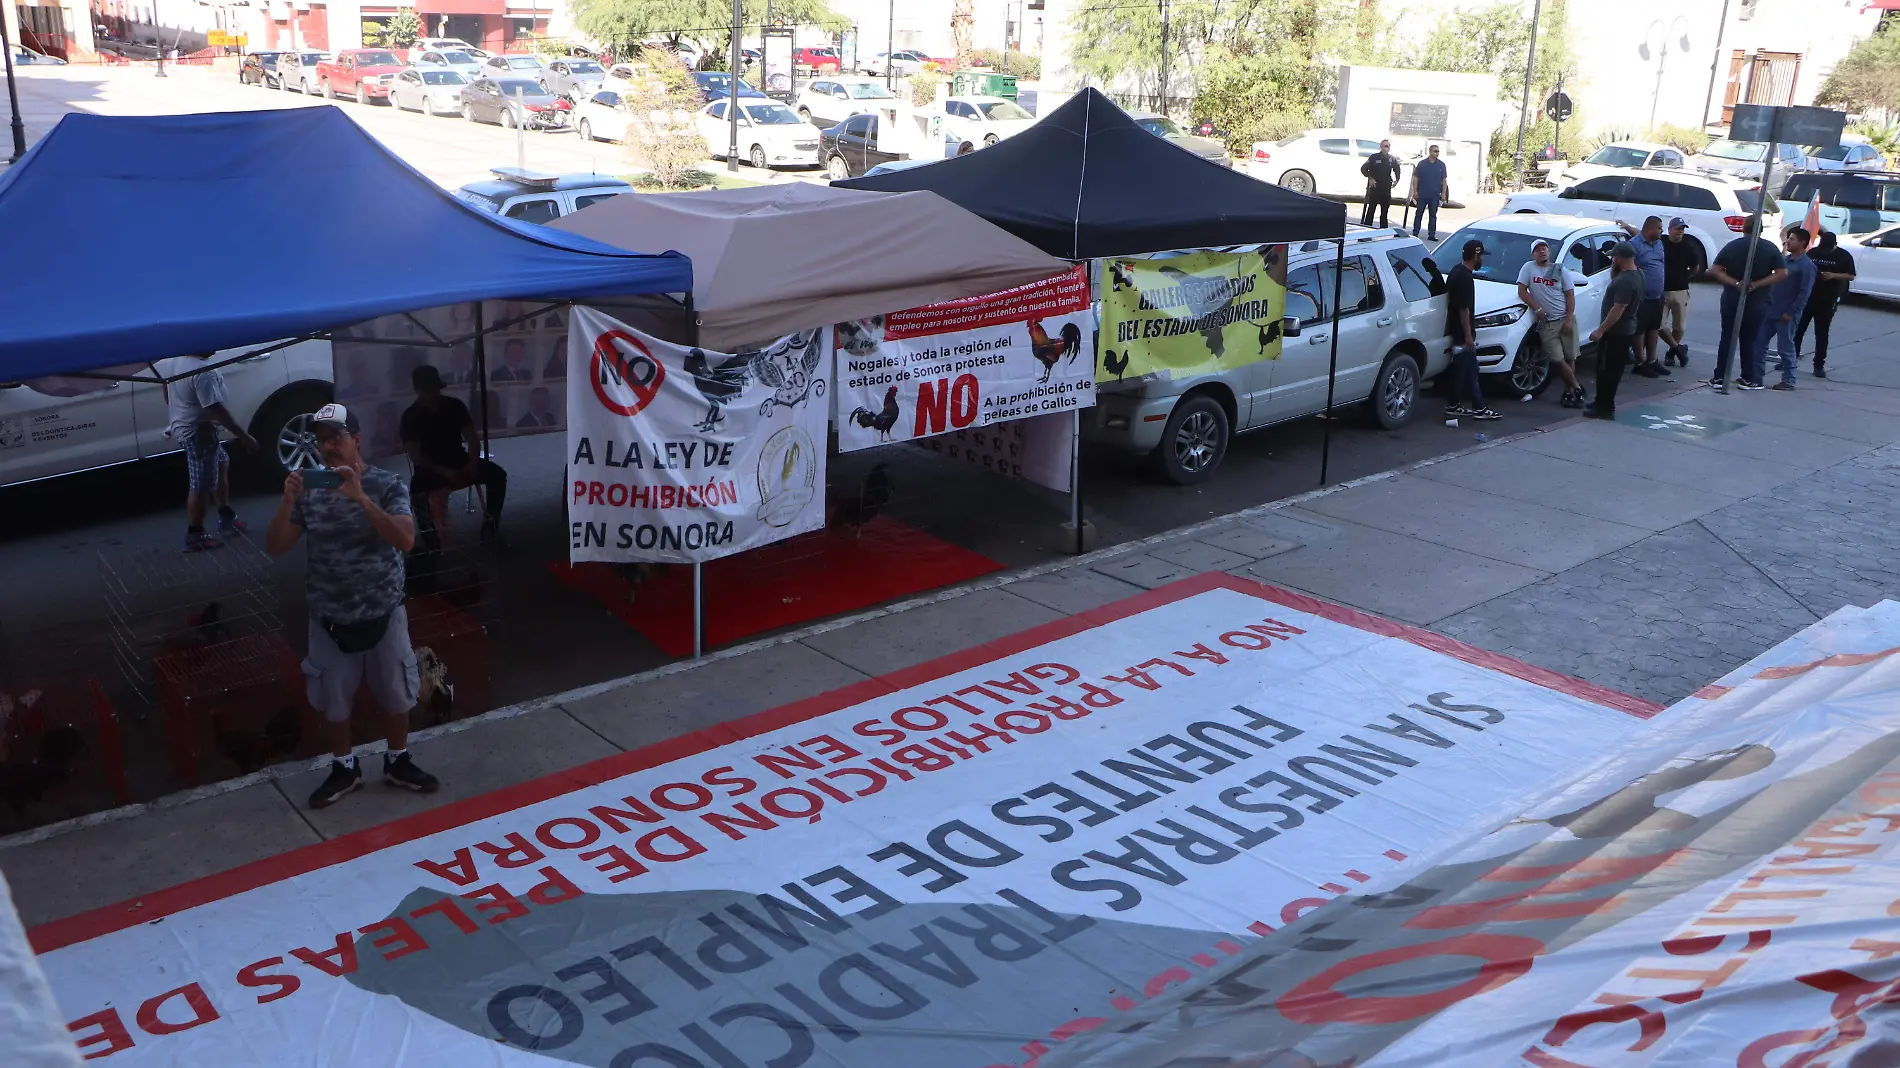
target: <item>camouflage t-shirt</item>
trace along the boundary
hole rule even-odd
[[[335,490],[307,489],[293,506],[290,519],[307,531],[307,609],[313,618],[339,623],[359,622],[385,615],[402,603],[405,593],[404,555],[375,531],[364,509]],[[364,494],[389,515],[412,515],[408,487],[397,474],[369,465],[360,476]]]

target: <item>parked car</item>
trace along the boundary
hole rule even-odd
[[[1804,220],[1810,203],[1818,192],[1820,197],[1822,226],[1838,235],[1870,233],[1900,224],[1900,173],[1856,171],[1819,172],[1809,171],[1791,175],[1782,187],[1778,202],[1782,217],[1790,223]]]
[[[1149,132],[1208,161],[1232,168],[1232,162],[1223,143],[1190,134],[1172,119],[1161,115],[1137,111],[1128,113],[1136,123]]]
[[[1305,131],[1272,143],[1255,142],[1247,170],[1254,177],[1300,193],[1338,198],[1363,196],[1367,180],[1359,173],[1364,160],[1378,151],[1379,138],[1356,137],[1341,129],[1328,128]],[[1403,173],[1396,189],[1404,189],[1409,180]]]
[[[400,73],[390,85],[389,99],[392,105],[401,110],[414,110],[430,115],[454,115],[461,111],[461,90],[470,82],[459,70],[436,68],[410,68]]]
[[[1529,190],[1509,195],[1501,211],[1506,214],[1518,213],[1575,216],[1613,225],[1619,219],[1638,227],[1651,214],[1665,220],[1680,215],[1687,224],[1687,239],[1698,242],[1707,260],[1743,230],[1760,197],[1758,185],[1684,172],[1655,171],[1619,171],[1587,179],[1559,192],[1548,190]],[[1772,234],[1781,226],[1782,215],[1772,200],[1766,206],[1763,218],[1764,232]]]
[[[1820,171],[1883,171],[1888,169],[1889,162],[1876,146],[1848,137],[1840,144],[1832,146],[1811,146],[1804,149],[1809,169]]]
[[[1767,147],[1765,142],[1719,139],[1711,142],[1702,152],[1689,157],[1688,164],[1690,169],[1702,174],[1733,176],[1758,181],[1762,179],[1762,165]],[[1783,174],[1808,168],[1806,158],[1800,147],[1788,144],[1779,144],[1774,167]],[[1778,184],[1776,177],[1771,175],[1769,182],[1771,188]]]
[[[820,133],[820,155],[825,162],[828,176],[833,181],[862,176],[876,166],[900,160],[904,155],[886,148],[880,148],[878,142],[879,117],[873,113],[852,116]]]
[[[1567,165],[1548,179],[1552,188],[1562,189],[1586,179],[1622,170],[1655,169],[1682,170],[1688,159],[1681,150],[1668,145],[1637,141],[1619,141],[1600,147],[1579,163]]]
[[[896,95],[880,81],[865,79],[814,79],[798,94],[794,107],[801,119],[822,127],[834,126],[852,116],[869,112],[880,106],[880,102],[896,99]]]
[[[578,135],[585,142],[602,140],[620,143],[626,143],[632,117],[620,89],[604,88],[576,104],[573,115]]]
[[[1177,378],[1159,375],[1099,386],[1096,406],[1082,415],[1085,436],[1152,457],[1162,476],[1180,485],[1206,481],[1221,464],[1233,435],[1325,411],[1331,343],[1336,251],[1331,244],[1316,241],[1289,248],[1286,301],[1280,356],[1205,375]],[[1388,430],[1404,425],[1414,415],[1420,383],[1442,372],[1449,362],[1444,329],[1445,297],[1431,294],[1424,244],[1397,230],[1371,230],[1349,226],[1341,288],[1335,407],[1364,405],[1375,424]]]
[[[1590,350],[1587,334],[1600,319],[1601,304],[1610,276],[1611,250],[1627,236],[1610,221],[1555,214],[1505,214],[1468,224],[1441,243],[1448,259],[1470,239],[1482,240],[1487,251],[1481,268],[1475,272],[1474,328],[1482,378],[1505,397],[1540,394],[1554,377],[1526,306],[1517,298],[1516,281],[1522,266],[1531,259],[1531,246],[1540,238],[1548,243],[1557,259],[1577,278],[1575,315],[1580,329],[1579,346]]]
[[[458,71],[468,80],[480,76],[483,60],[469,52],[457,49],[449,49],[422,51],[411,49],[412,65],[423,68],[452,69]]]
[[[66,65],[66,60],[32,50],[21,45],[15,44],[10,47],[12,61],[15,66],[36,65]]]
[[[169,435],[166,395],[158,384],[62,377],[0,383],[0,485],[10,485],[166,455],[179,448]],[[261,445],[257,454],[233,454],[233,461],[258,476],[259,486],[278,481],[285,470],[308,463],[316,456],[308,417],[332,398],[330,344],[326,341],[304,341],[258,356],[222,365],[230,411]],[[218,359],[237,357],[262,345],[218,352]]]
[[[461,51],[480,60],[488,59],[489,53],[460,39],[450,38],[420,38],[408,50],[412,63],[417,55],[430,51]]]
[[[1855,240],[1850,250],[1855,259],[1856,277],[1850,288],[1852,292],[1900,301],[1900,224]]]
[[[694,72],[692,76],[703,99],[709,102],[717,99],[730,97],[733,90],[732,77],[724,72],[712,72]],[[751,97],[764,98],[766,94],[753,87],[742,78],[738,82],[738,95],[742,98]]]
[[[238,76],[241,84],[257,85],[266,88],[277,88],[277,60],[284,53],[275,51],[249,53],[243,57]]]
[[[611,197],[631,193],[633,188],[624,180],[597,174],[558,175],[502,167],[491,170],[494,178],[464,185],[454,194],[458,199],[480,210],[512,219],[543,224]]]
[[[498,78],[517,77],[542,78],[548,67],[540,56],[531,54],[491,54],[483,60],[482,71],[483,76]]]
[[[782,103],[767,99],[753,100],[741,98],[744,102],[741,107],[739,130],[741,155],[757,169],[816,166],[819,162],[819,134]],[[695,112],[695,124],[713,159],[725,160],[730,148],[729,100],[716,100]]]
[[[925,64],[935,64],[935,60],[918,50],[899,50],[891,53],[879,52],[862,60],[859,69],[863,74],[881,77],[893,68],[897,77],[908,77],[925,69]]]
[[[797,48],[793,62],[795,68],[808,69],[816,73],[837,72],[841,69],[842,61],[837,49],[827,46]]]
[[[320,51],[286,52],[277,59],[278,86],[280,90],[311,94],[318,92],[317,67],[329,58],[328,53]]]
[[[491,121],[512,129],[519,121],[531,129],[547,129],[565,125],[572,105],[566,98],[550,93],[536,81],[523,77],[497,77],[482,76],[460,89],[460,112],[470,122]]]
[[[553,93],[577,100],[589,96],[600,87],[605,77],[605,71],[601,64],[592,59],[568,57],[551,61],[541,79],[543,86]]]
[[[405,68],[393,52],[385,49],[352,49],[339,52],[333,59],[320,62],[316,69],[317,84],[326,99],[334,99],[339,96],[352,97],[361,105],[387,99],[389,82]]]
[[[1036,117],[1012,101],[999,97],[969,96],[948,98],[944,105],[946,120],[943,126],[961,139],[987,147],[1027,129],[1036,122]]]

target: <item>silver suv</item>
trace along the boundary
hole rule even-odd
[[[1332,242],[1312,241],[1288,247],[1287,308],[1280,357],[1204,375],[1175,379],[1162,375],[1098,386],[1098,404],[1082,418],[1087,437],[1152,456],[1162,476],[1177,484],[1195,484],[1210,477],[1222,461],[1232,435],[1317,413],[1326,407],[1336,252]],[[1412,418],[1421,382],[1442,372],[1447,364],[1444,296],[1434,295],[1426,247],[1405,231],[1368,229],[1348,227],[1341,292],[1335,406],[1362,404],[1376,425],[1393,430]]]

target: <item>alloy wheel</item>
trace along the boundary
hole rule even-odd
[[[320,454],[315,437],[311,413],[300,413],[286,421],[279,433],[276,448],[279,461],[286,470],[298,470],[319,465]]]
[[[1416,379],[1412,364],[1400,359],[1388,372],[1381,385],[1380,405],[1389,422],[1399,423],[1408,419],[1416,397]]]
[[[1219,448],[1219,428],[1212,414],[1205,411],[1195,411],[1183,420],[1175,436],[1173,447],[1177,464],[1185,471],[1196,473],[1206,470],[1213,463]]]

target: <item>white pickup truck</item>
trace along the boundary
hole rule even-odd
[[[0,487],[160,456],[178,450],[169,434],[166,398],[159,384],[74,377],[0,382]],[[260,456],[232,458],[258,473],[260,482],[314,456],[308,416],[332,397],[331,345],[326,341],[307,341],[222,366],[229,397],[227,407],[260,443]],[[225,359],[263,346],[248,346],[218,354]]]

